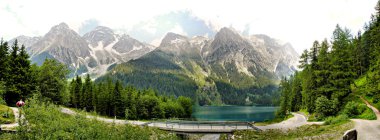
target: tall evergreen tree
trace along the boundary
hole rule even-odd
[[[92,103],[93,89],[92,82],[90,77],[89,74],[87,74],[85,80],[85,81],[83,85],[82,95],[83,97],[82,96],[83,103],[82,107],[86,108],[87,111],[89,111],[93,109]]]
[[[329,48],[329,45],[326,39],[321,43],[321,49],[320,49],[318,57],[318,62],[317,60],[316,65],[318,65],[318,69],[317,69],[314,71],[316,84],[316,92],[318,95],[316,96],[320,96],[323,95],[330,98],[330,97],[332,93],[332,85],[329,83],[328,78],[330,77],[331,73],[330,69],[331,69],[330,61],[329,57],[330,57],[328,52]]]
[[[70,83],[70,106],[73,107],[77,108],[77,103],[78,101],[76,100],[79,100],[75,97],[77,97],[75,91],[77,85],[76,84],[75,78],[73,78]]]
[[[19,48],[17,40],[16,40],[12,46],[11,52],[9,60],[9,66],[10,72],[8,73],[8,77],[6,81],[7,92],[6,93],[4,97],[8,104],[12,104],[16,103],[17,100],[28,97],[35,89],[34,88],[35,82],[31,75],[31,69],[29,57],[25,50],[24,46],[21,47],[21,49]]]
[[[289,102],[291,90],[289,81],[285,77],[281,80],[280,85],[281,97],[280,108],[278,112],[277,113],[278,116],[282,116],[283,117],[290,111]]]
[[[115,85],[112,98],[113,99],[111,105],[112,103],[113,115],[121,116],[124,116],[125,115],[124,112],[125,111],[123,102],[122,97],[122,86],[119,80],[117,80],[115,84]]]
[[[310,54],[309,54],[311,61],[312,67],[313,69],[317,69],[316,66],[317,68],[316,62],[318,61],[317,58],[318,60],[318,55],[320,48],[319,42],[318,41],[314,41],[312,48],[310,50]]]
[[[62,104],[65,102],[62,100],[69,97],[65,97],[66,95],[66,84],[67,84],[66,80],[66,75],[70,73],[66,66],[53,59],[45,59],[44,63],[41,65],[38,76],[38,83],[40,91],[43,96],[48,98],[52,100],[55,103]]]
[[[309,55],[307,50],[304,50],[304,51],[301,55],[299,63],[300,63],[299,68],[303,69],[304,67],[305,69],[308,64],[309,60]]]
[[[8,75],[9,69],[9,54],[8,50],[9,52],[8,44],[7,42],[3,42],[3,41],[1,38],[0,45],[0,81],[5,81]]]
[[[331,66],[331,72],[332,74],[330,76],[329,81],[335,89],[334,88],[333,94],[334,98],[338,98],[339,101],[346,96],[347,96],[350,91],[349,86],[354,77],[352,69],[352,63],[349,55],[349,51],[351,43],[352,36],[350,35],[350,31],[346,29],[342,29],[338,24],[336,28],[333,33],[332,53]]]
[[[291,91],[289,99],[290,101],[290,110],[293,111],[299,111],[302,107],[302,92],[301,81],[300,76],[298,72],[296,72],[292,78],[289,80],[293,80],[291,82],[291,87],[290,91]]]

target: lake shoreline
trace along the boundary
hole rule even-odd
[[[262,122],[274,119],[275,117],[275,113],[278,108],[279,107],[271,106],[241,106],[232,105],[228,106],[194,106],[193,109],[192,118],[193,118],[198,121],[234,121],[255,122]]]

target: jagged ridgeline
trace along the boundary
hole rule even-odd
[[[127,84],[133,85],[142,88],[152,88],[157,90],[170,96],[177,96],[184,95],[197,100],[201,105],[208,104],[227,104],[244,105],[259,104],[266,105],[273,104],[273,99],[278,96],[277,89],[278,82],[281,77],[290,75],[294,72],[298,61],[298,55],[291,46],[290,44],[281,42],[264,35],[255,35],[247,37],[242,36],[232,29],[227,28],[223,28],[211,39],[199,36],[191,38],[173,33],[168,33],[156,49],[139,58],[113,66],[105,75],[98,78],[98,82],[104,81],[109,78],[113,80],[120,80]]]
[[[41,37],[34,37],[20,36],[10,41],[11,44],[17,38],[20,44],[24,44],[32,62],[41,65],[46,58],[51,58],[68,66],[71,71],[70,76],[90,74],[93,79],[99,77],[96,81],[100,82],[109,78],[113,80],[120,80],[126,85],[130,84],[140,88],[151,88],[171,96],[178,96],[183,95],[194,98],[201,104],[232,104],[241,105],[262,104],[266,105],[272,104],[277,95],[276,88],[281,77],[290,75],[294,72],[298,61],[298,55],[290,45],[264,35],[242,36],[231,28],[222,28],[212,39],[200,36],[191,38],[173,33],[168,33],[157,47],[139,41],[127,35],[119,35],[109,28],[100,26],[82,36],[73,30],[64,22],[51,28],[49,32]]]
[[[112,29],[102,26],[97,27],[93,30],[87,33],[82,36],[73,30],[65,23],[60,23],[60,24],[52,27],[48,33],[41,37],[36,37],[20,36],[8,41],[12,43],[17,39],[20,44],[24,44],[32,62],[40,65],[48,58],[54,59],[68,66],[71,71],[70,76],[90,74],[93,79],[105,73],[106,73],[108,67],[117,63],[126,62],[132,59],[135,59],[153,50],[155,47],[151,45],[141,42],[125,34],[120,35],[115,33]]]

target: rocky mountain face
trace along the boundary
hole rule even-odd
[[[52,27],[50,31],[42,37],[32,37],[20,36],[10,41],[11,42],[18,38],[19,43],[25,45],[33,63],[42,64],[46,58],[52,58],[57,60],[62,63],[66,64],[72,72],[71,76],[88,73],[92,75],[92,77],[96,77],[106,72],[109,66],[115,64],[129,61],[129,60],[138,58],[154,49],[154,46],[140,42],[126,35],[121,35],[115,34],[113,30],[107,27],[100,26],[91,31],[83,36],[81,36],[64,23]]]
[[[71,76],[89,73],[94,78],[104,74],[96,80],[103,81],[109,78],[122,81],[126,84],[131,84],[140,88],[152,88],[170,96],[190,96],[200,104],[235,104],[240,105],[263,104],[272,104],[272,99],[277,95],[276,88],[281,77],[290,75],[295,71],[298,60],[298,55],[289,43],[284,43],[265,35],[242,36],[233,29],[223,27],[212,39],[200,36],[188,37],[173,33],[168,33],[157,47],[141,42],[125,34],[121,35],[116,34],[111,28],[100,26],[82,36],[71,29],[64,22],[51,28],[49,32],[42,37],[31,37],[21,36],[17,37],[19,43],[24,44],[34,63],[41,64],[47,58],[52,58],[67,65],[72,71]]]
[[[31,46],[40,40],[43,37],[31,37],[23,35],[21,35],[9,41],[8,42],[8,43],[13,44],[16,39],[17,39],[18,43],[19,44],[23,44],[26,48],[27,50],[30,49],[30,45]]]
[[[298,55],[290,45],[276,40],[264,35],[256,35],[244,37],[232,29],[227,28],[223,28],[211,39],[199,36],[191,38],[173,33],[168,33],[164,38],[158,48],[151,52],[135,60],[120,64],[111,69],[105,76],[98,78],[99,82],[109,77],[115,80],[120,80],[127,84],[132,84],[138,87],[143,88],[151,87],[170,95],[178,96],[183,95],[193,97],[201,104],[250,104],[254,103],[261,104],[270,104],[271,100],[275,93],[275,86],[282,76],[288,76],[295,71],[298,60]]]

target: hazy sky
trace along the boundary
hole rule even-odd
[[[332,32],[337,24],[350,29],[355,33],[363,28],[364,23],[370,20],[370,16],[374,11],[377,0],[232,0],[228,1],[218,0],[122,0],[118,1],[112,0],[101,1],[91,0],[63,0],[59,1],[51,0],[0,0],[0,36],[7,40],[19,35],[38,36],[43,36],[53,26],[63,22],[67,23],[70,27],[81,34],[85,33],[99,25],[107,26],[118,31],[120,33],[126,33],[140,40],[150,43],[157,44],[162,37],[169,31],[191,36],[198,35],[205,35],[211,37],[222,27],[232,27],[245,34],[266,34],[272,37],[291,43],[298,52],[310,47],[313,41],[331,37]]]

